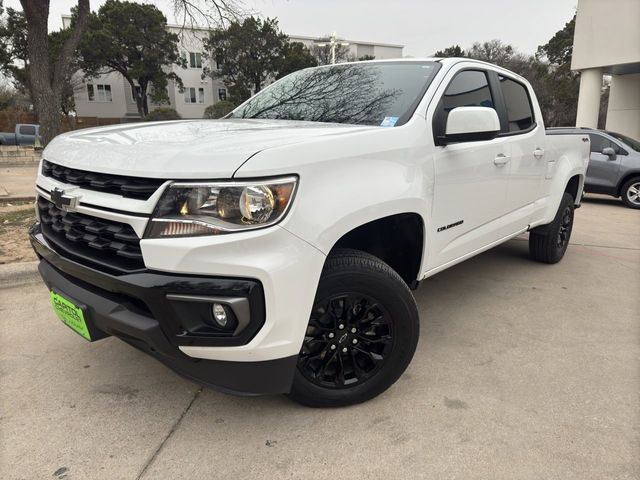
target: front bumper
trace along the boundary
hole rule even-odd
[[[89,318],[95,327],[106,334],[115,336],[153,356],[183,376],[221,391],[244,394],[271,394],[288,392],[292,381],[302,337],[297,339],[299,327],[288,337],[283,338],[281,343],[295,347],[298,351],[289,350],[291,354],[266,359],[260,354],[266,333],[273,330],[274,320],[264,306],[272,300],[266,300],[262,282],[258,279],[203,276],[151,271],[115,276],[81,265],[58,254],[49,246],[36,225],[30,232],[32,246],[40,258],[39,271],[47,286],[60,292],[79,303],[87,306]],[[178,310],[170,298],[177,295],[183,297],[204,295],[219,298],[246,298],[250,308],[249,321],[242,336],[201,338],[185,334],[180,316],[190,313]],[[237,360],[211,359],[217,353],[233,350]],[[306,315],[299,319],[303,332],[306,325]],[[191,350],[204,354],[199,357],[187,354]]]

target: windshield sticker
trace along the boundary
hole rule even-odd
[[[380,125],[380,126],[385,127],[394,127],[397,122],[399,118],[399,117],[390,116],[386,116]]]

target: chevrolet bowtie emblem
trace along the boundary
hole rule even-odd
[[[79,197],[68,194],[63,190],[59,188],[55,188],[50,194],[50,198],[57,208],[61,209],[65,211],[74,211],[77,205]]]

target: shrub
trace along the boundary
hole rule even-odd
[[[175,109],[167,107],[159,107],[150,112],[144,119],[146,121],[156,121],[173,120],[177,120],[182,118]]]
[[[232,111],[235,107],[233,103],[229,101],[223,100],[207,107],[206,107],[203,118],[212,119],[217,119],[223,117]]]

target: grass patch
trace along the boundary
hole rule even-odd
[[[35,214],[33,206],[31,205],[22,209],[6,212],[0,213],[0,226],[6,226],[11,224],[22,223],[31,218],[35,218]]]

